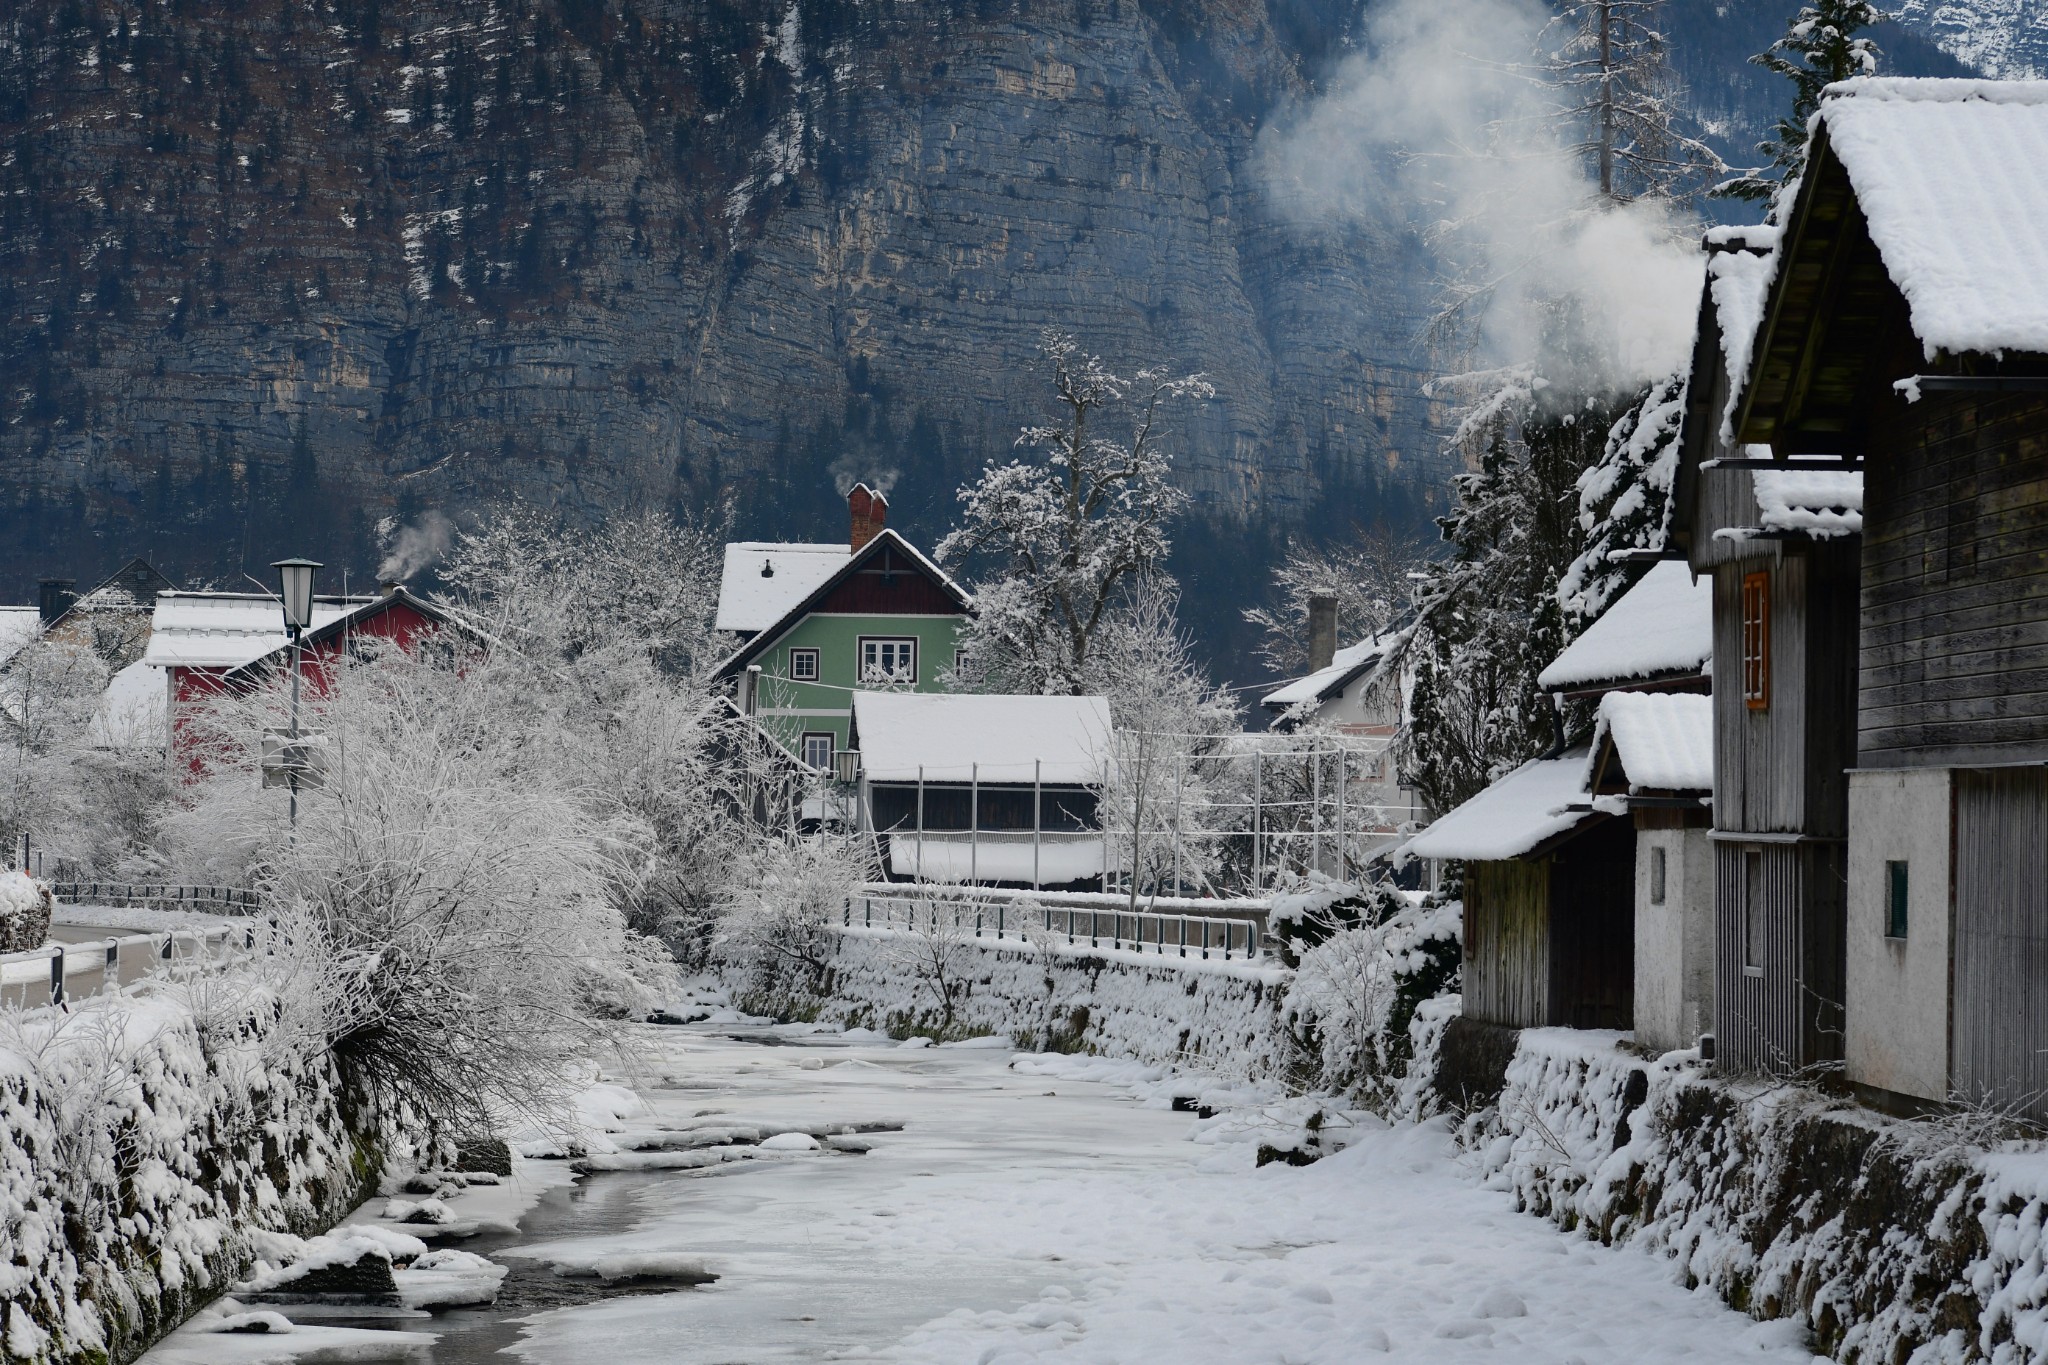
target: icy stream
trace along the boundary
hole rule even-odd
[[[1479,1188],[1439,1127],[1368,1131],[1353,1148],[1309,1168],[1253,1167],[1251,1141],[1229,1141],[1228,1120],[1202,1122],[1106,1080],[1142,1080],[1143,1068],[1093,1059],[1041,1059],[1013,1068],[1008,1048],[908,1048],[803,1030],[650,1029],[648,1062],[632,1082],[652,1112],[626,1117],[613,1137],[623,1148],[653,1146],[653,1135],[708,1118],[790,1131],[835,1122],[902,1121],[904,1130],[872,1135],[870,1152],[772,1152],[707,1168],[603,1172],[549,1192],[514,1233],[456,1243],[514,1267],[499,1306],[388,1323],[439,1340],[394,1350],[358,1339],[327,1359],[507,1365],[763,1365],[792,1361],[1019,1362],[1053,1359],[1119,1365],[1528,1360],[1534,1365],[1812,1361],[1796,1325],[1755,1323],[1678,1284],[1674,1265],[1635,1249],[1605,1249],[1512,1209],[1506,1194]],[[720,1276],[714,1285],[591,1300],[593,1280],[556,1280],[551,1267],[626,1255],[699,1259]],[[183,1353],[152,1353],[151,1361],[217,1365],[289,1358],[293,1337],[187,1337]]]

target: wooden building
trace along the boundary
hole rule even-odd
[[[1801,190],[1787,222],[1755,344],[1754,375],[1732,410],[1733,436],[1783,462],[1820,458],[1861,462],[1863,535],[1823,545],[1794,584],[1829,595],[1817,641],[1795,662],[1776,650],[1773,678],[1790,662],[1819,690],[1807,699],[1808,729],[1826,734],[1797,774],[1777,774],[1770,790],[1731,792],[1749,812],[1801,807],[1847,838],[1846,855],[1820,853],[1796,869],[1845,899],[1846,1076],[1868,1097],[1899,1108],[1960,1098],[2048,1114],[2048,668],[2048,313],[2048,83],[1864,80],[1833,88],[1823,102]],[[1838,603],[1853,553],[1860,576],[1860,612]],[[1741,753],[1750,773],[1777,761],[1767,747]]]
[[[1853,755],[1861,474],[1835,450],[1789,463],[1737,440],[1731,414],[1743,396],[1755,331],[1774,262],[1775,230],[1763,228],[1710,233],[1710,256],[1674,496],[1671,545],[1713,588],[1715,1016],[1717,1059],[1726,1070],[1787,1073],[1842,1057],[1847,814],[1846,771]]]

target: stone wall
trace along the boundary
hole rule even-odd
[[[183,999],[158,991],[82,1000],[68,1013],[44,1009],[0,1014],[0,1221],[7,1253],[0,1263],[0,1356],[37,1365],[132,1360],[160,1335],[224,1290],[250,1261],[244,1235],[256,1229],[312,1233],[326,1227],[365,1197],[383,1163],[384,1127],[345,1097],[331,1062],[309,1062],[273,1035],[275,1017],[259,1007],[228,1017],[199,1017]]]

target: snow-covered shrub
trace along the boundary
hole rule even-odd
[[[836,941],[832,930],[842,922],[849,900],[869,873],[866,859],[857,843],[844,837],[822,835],[763,836],[751,842],[746,863],[728,869],[729,883],[725,905],[712,940],[713,959],[741,976],[741,992],[762,1004],[791,994],[821,996],[830,991],[830,968]]]
[[[39,947],[45,940],[54,909],[50,889],[20,870],[0,869],[0,952],[17,952]]]
[[[915,986],[916,1014],[929,1004],[935,1035],[945,1037],[953,1034],[959,1009],[974,985],[972,975],[978,956],[976,927],[983,908],[971,899],[968,888],[948,886],[917,887],[907,925],[897,928],[888,941],[890,955]]]
[[[307,724],[326,733],[332,768],[318,788],[300,792],[296,829],[287,826],[277,792],[261,793],[253,767],[254,739],[285,707],[283,678],[246,696],[226,697],[189,722],[212,761],[194,797],[195,823],[210,816],[218,843],[243,849],[266,894],[265,947],[257,969],[305,1048],[332,1052],[353,1084],[462,1127],[485,1127],[494,1112],[546,1109],[557,1103],[566,1073],[610,1033],[606,1020],[634,1003],[620,988],[645,961],[618,910],[618,890],[641,862],[645,831],[577,781],[574,735],[550,724],[547,698],[528,663],[450,640],[414,652],[374,651],[318,675],[304,708]]]
[[[1455,988],[1460,960],[1461,906],[1379,885],[1361,887],[1311,874],[1294,891],[1274,897],[1272,916],[1275,934],[1298,956],[1298,969],[1287,996],[1286,1017],[1310,1062],[1310,1074],[1303,1079],[1318,1089],[1353,1096],[1375,1109],[1393,1111],[1411,1053],[1410,1025],[1420,1003]]]

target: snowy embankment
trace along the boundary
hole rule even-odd
[[[26,1363],[126,1359],[223,1289],[251,1261],[251,1234],[323,1229],[363,1197],[381,1163],[382,1138],[343,1097],[331,1062],[306,1062],[274,1036],[273,1014],[213,980],[83,1000],[67,1012],[46,1009],[0,1014],[0,1206],[9,1254],[0,1260],[0,1355]]]
[[[1617,1046],[1619,1035],[1546,1028],[1521,1033],[1499,1103],[1467,1119],[1463,1139],[1478,1150],[1487,1184],[1511,1191],[1524,1208],[1606,1242],[1630,1240],[1676,1259],[1686,1283],[1703,1285],[1757,1318],[1802,1318],[1822,1348],[1846,1362],[2039,1361],[2048,1350],[2048,1152],[1973,1140],[1993,1127],[1964,1118],[1935,1121],[1893,1120],[1797,1085],[1713,1080],[1692,1051],[1646,1060]]]
[[[775,1001],[848,1024],[930,1036],[1001,1035],[1027,1045],[1063,1051],[1087,1050],[1154,1063],[1193,1061],[1211,1070],[1263,1071],[1284,1063],[1289,1051],[1282,1012],[1291,972],[1274,964],[1068,946],[1031,947],[1013,941],[969,940],[948,953],[947,969],[959,978],[949,1021],[933,967],[934,954],[919,934],[856,927],[840,930],[832,965],[830,998]]]

